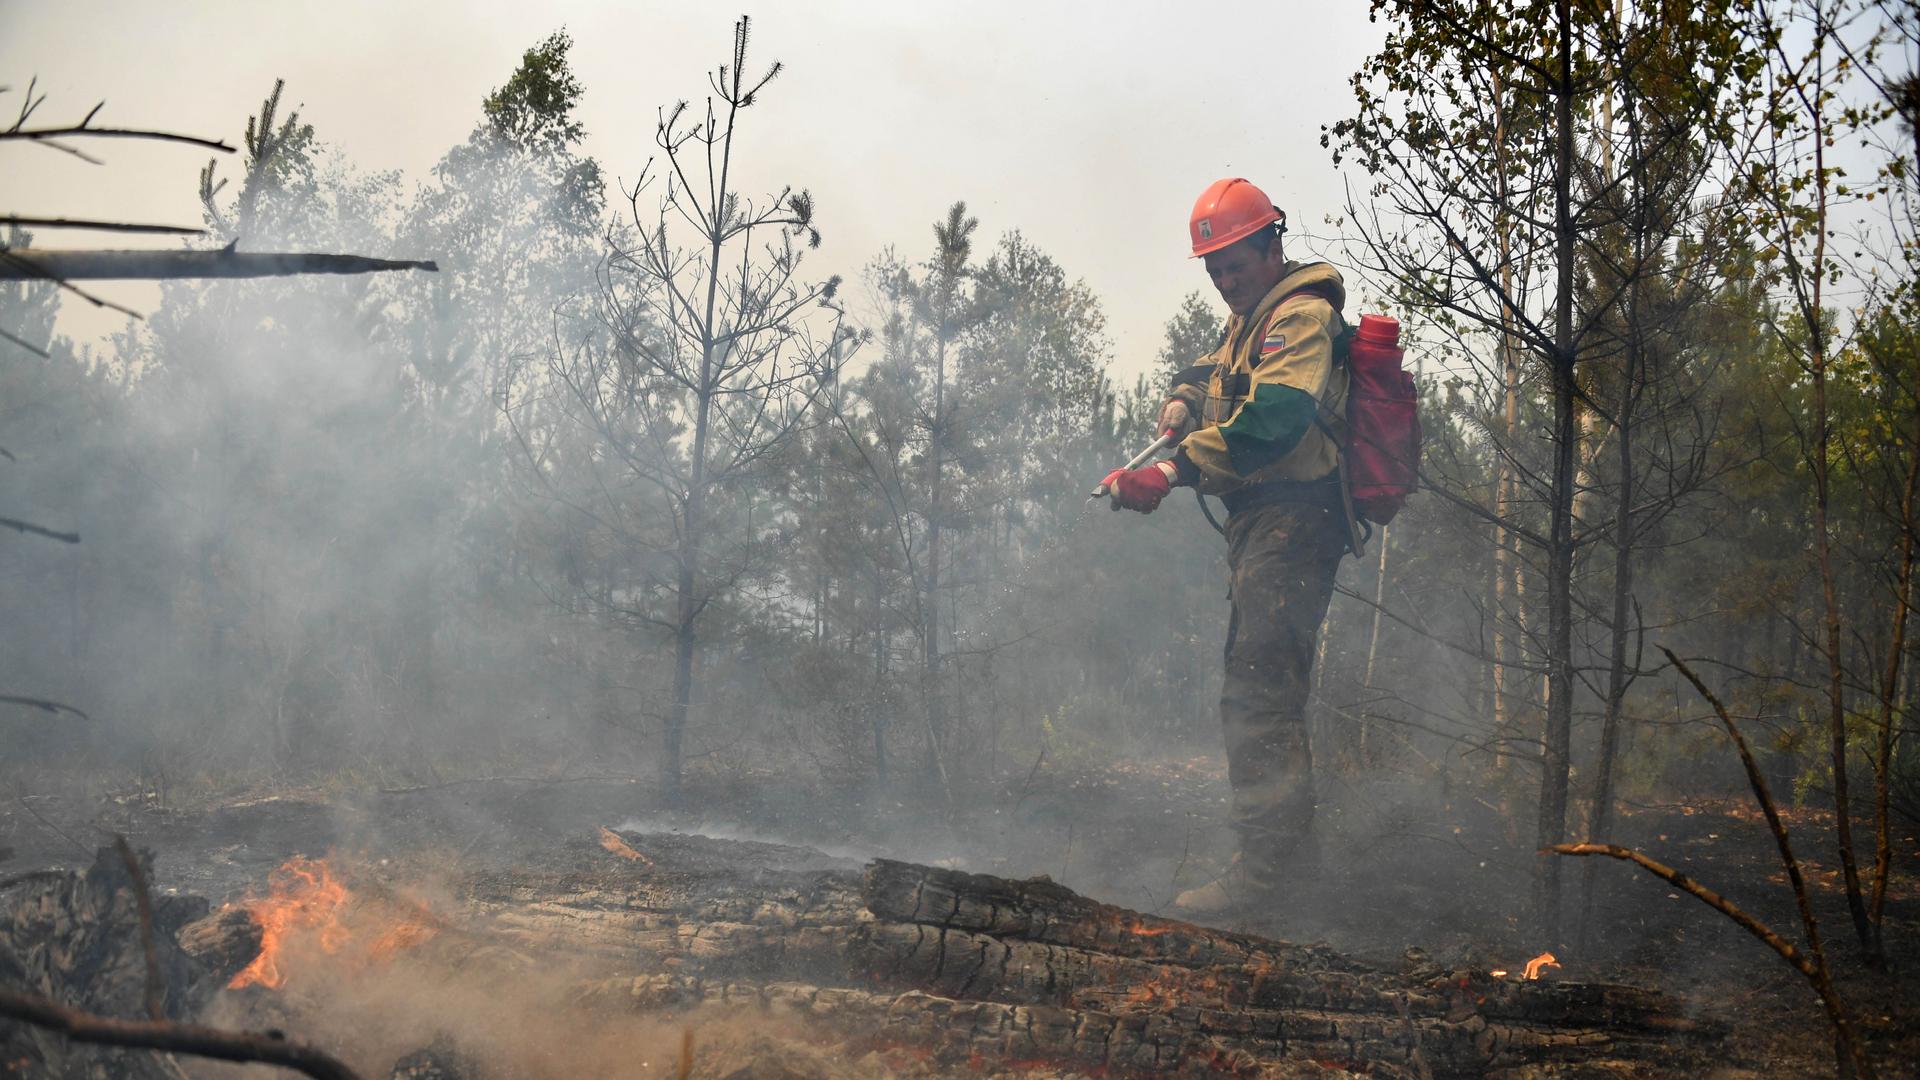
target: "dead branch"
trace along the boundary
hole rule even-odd
[[[17,257],[11,249],[0,248],[0,275],[9,270],[16,271],[16,280],[41,280],[48,281],[98,307],[117,311],[137,320],[144,320],[144,316],[132,309],[89,292],[56,275],[50,274],[30,263]]]
[[[52,354],[46,350],[27,341],[3,329],[0,329],[0,338],[16,345],[23,349],[47,359],[52,359]],[[12,461],[12,454],[7,454],[8,459]]]
[[[140,929],[145,973],[144,1000],[150,1018],[157,1021],[165,1020],[165,982],[160,967],[156,945],[151,897],[144,869],[124,835],[116,834],[114,846],[129,875],[135,897]]]
[[[1575,856],[1602,855],[1634,863],[1721,912],[1775,951],[1811,980],[1817,980],[1817,969],[1812,959],[1765,924],[1710,888],[1638,851],[1610,843],[1559,843],[1542,849],[1542,853]]]
[[[0,527],[11,528],[24,534],[38,535],[67,543],[79,543],[81,538],[77,533],[56,531],[27,522],[9,518],[0,517]]]
[[[1721,912],[1778,953],[1807,978],[1820,998],[1835,1032],[1835,1050],[1845,1075],[1851,1065],[1851,1074],[1861,1080],[1872,1080],[1875,1074],[1855,1040],[1848,1017],[1835,991],[1822,952],[1809,957],[1770,928],[1713,890],[1637,851],[1609,843],[1555,844],[1539,850],[1543,853],[1576,856],[1603,855],[1634,863]]]
[[[318,253],[243,253],[230,250],[173,251],[111,250],[90,251],[22,248],[8,251],[6,260],[0,260],[0,280],[52,279],[56,281],[118,279],[245,278],[307,274],[352,274],[413,269],[438,271],[436,263],[430,260],[389,260],[361,256]]]
[[[1667,648],[1660,646],[1670,663],[1688,680],[1711,706],[1734,742],[1753,791],[1772,833],[1800,908],[1803,924],[1809,936],[1809,946],[1817,955],[1821,952],[1815,919],[1799,863],[1792,853],[1789,839],[1769,789],[1745,739],[1738,729],[1724,705],[1705,685],[1686,664]]]
[[[1021,787],[1020,793],[1012,809],[1017,812],[1021,807],[1030,793],[1033,782],[1044,761],[1051,744],[1043,738],[1042,746]]]
[[[14,704],[39,709],[52,714],[69,713],[90,722],[92,717],[78,709],[55,701],[15,695],[0,695],[0,704]]]
[[[0,216],[0,227],[70,229],[146,234],[192,236],[205,235],[205,229],[191,227],[98,220],[34,217],[15,215]]]
[[[53,139],[75,137],[96,137],[127,138],[180,143],[198,146],[226,153],[235,153],[235,148],[221,141],[208,139],[176,133],[146,129],[95,128],[83,124],[78,126],[31,129],[20,128],[0,129],[0,141],[19,140],[42,142]]]
[[[336,1058],[308,1044],[274,1034],[229,1032],[203,1026],[160,1020],[120,1020],[87,1013],[38,996],[0,988],[0,1016],[57,1032],[76,1042],[181,1053],[227,1061],[275,1065],[298,1071],[317,1080],[357,1080],[357,1074]]]
[[[1817,923],[1800,866],[1792,852],[1787,832],[1779,817],[1776,805],[1746,741],[1724,705],[1691,670],[1670,650],[1661,645],[1661,651],[1712,707],[1733,741],[1747,775],[1750,787],[1761,807],[1774,838],[1795,896],[1815,971],[1807,974],[1826,1007],[1835,1030],[1836,1046],[1843,1067],[1850,1062],[1857,1076],[1868,1077],[1874,1075],[1853,1037],[1844,1006],[1837,995],[1818,934]],[[1844,816],[1849,810],[1843,801],[1837,811]]]

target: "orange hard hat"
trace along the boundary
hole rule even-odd
[[[1277,221],[1284,221],[1285,216],[1260,189],[1244,178],[1228,178],[1216,181],[1204,191],[1194,205],[1190,219],[1190,230],[1193,258],[1225,248]]]

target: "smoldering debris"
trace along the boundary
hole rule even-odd
[[[1227,933],[1093,902],[1045,879],[1021,881],[879,860],[858,869],[818,868],[818,854],[747,841],[617,831],[619,841],[649,861],[621,858],[592,834],[546,849],[524,865],[447,882],[431,907],[343,860],[292,862],[267,894],[207,916],[205,901],[174,898],[157,925],[174,960],[162,977],[181,986],[175,1013],[232,1029],[286,1028],[332,1048],[366,1075],[550,1076],[630,1074],[636,1066],[724,1077],[796,1054],[798,1074],[923,1076],[960,1066],[1058,1073],[1260,1073],[1306,1057],[1377,1075],[1482,1076],[1489,1068],[1682,1060],[1716,1038],[1716,1023],[1691,1018],[1686,1004],[1631,987],[1496,977],[1484,971],[1392,970],[1350,960],[1331,950]],[[139,950],[131,883],[106,863],[9,903],[5,925],[11,965],[92,934],[91,954],[117,956],[106,969],[61,973],[94,994],[138,995]],[[31,943],[20,932],[35,911],[117,911],[118,920],[32,926]],[[32,1028],[14,1027],[44,1069],[62,1067]],[[197,953],[178,953],[175,939],[197,943]]]

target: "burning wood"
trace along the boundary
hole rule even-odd
[[[581,1002],[650,1012],[701,1005],[808,1016],[810,1020],[895,1043],[927,1046],[955,1061],[1054,1061],[1077,1068],[1164,1070],[1216,1061],[1231,1071],[1251,1071],[1306,1059],[1342,1062],[1383,1075],[1477,1075],[1490,1068],[1672,1058],[1677,1040],[1701,1029],[1670,1000],[1629,987],[1497,980],[1466,972],[1410,976],[1352,960],[1328,950],[1228,933],[1099,904],[1045,879],[1018,881],[877,859],[862,869],[798,849],[670,835],[613,835],[626,847],[653,852],[649,863],[586,857],[587,844],[553,854],[554,864],[472,877],[461,890],[480,935],[514,943],[527,954],[588,956],[619,974],[582,985]],[[1529,964],[1535,975],[1553,960],[1545,955]],[[602,829],[595,847],[614,850]]]
[[[370,964],[433,937],[435,926],[391,910],[391,905],[361,903],[336,876],[327,860],[295,856],[270,875],[268,896],[237,905],[261,929],[259,955],[226,985],[230,990],[256,985],[278,990],[287,983],[286,958],[291,945],[308,940],[329,956],[351,951],[353,963]]]
[[[229,990],[257,984],[276,989],[285,985],[285,976],[280,969],[280,959],[290,934],[298,930],[315,931],[323,949],[329,952],[337,951],[340,941],[339,910],[349,897],[346,890],[333,877],[325,862],[296,857],[276,871],[270,880],[270,894],[266,898],[241,905],[262,931],[260,954],[228,983]]]
[[[9,1075],[177,1078],[181,1069],[155,1050],[241,1062],[270,1062],[328,1080],[353,1080],[353,1074],[330,1055],[278,1032],[266,1034],[227,1031],[185,1022],[205,1006],[236,966],[249,962],[260,936],[247,919],[207,914],[207,901],[196,897],[146,896],[144,857],[135,857],[122,840],[120,850],[101,848],[92,867],[81,873],[55,873],[0,903],[0,1056]],[[152,1018],[123,1019],[147,1011]]]
[[[1523,978],[1527,980],[1534,980],[1539,978],[1542,971],[1548,968],[1557,968],[1561,966],[1553,953],[1549,951],[1541,954],[1528,961],[1523,972]]]
[[[724,1026],[736,1014],[756,1029],[785,1014],[858,1055],[882,1048],[910,1048],[938,1072],[968,1064],[1040,1064],[1065,1071],[1156,1072],[1206,1069],[1251,1076],[1313,1060],[1379,1076],[1471,1076],[1502,1068],[1632,1067],[1655,1059],[1670,1065],[1703,1028],[1670,999],[1630,987],[1502,979],[1428,967],[1406,974],[1316,948],[1219,931],[1096,903],[1044,878],[1019,881],[879,859],[861,867],[803,849],[674,835],[638,837],[601,828],[595,838],[543,851],[533,865],[469,874],[434,912],[389,895],[333,860],[296,857],[271,874],[266,894],[180,927],[178,918],[159,918],[172,954],[188,941],[209,964],[198,1002],[220,985],[264,991],[295,984],[309,962],[356,979],[374,975],[376,961],[413,948],[407,976],[469,986],[508,954],[522,958],[492,972],[512,982],[537,969],[573,981],[554,1007],[589,1015],[614,1009],[644,1023],[696,1014]],[[246,999],[290,1019],[326,1000],[304,993]],[[123,958],[138,953],[135,936],[123,926],[115,940]],[[1544,953],[1526,965],[1529,978],[1557,962]],[[138,1001],[137,984],[123,978],[124,994]]]
[[[1551,951],[1541,954],[1528,961],[1524,967],[1522,975],[1523,980],[1535,980],[1539,978],[1542,971],[1548,968],[1558,968],[1562,966]],[[1495,978],[1505,978],[1511,973],[1504,969],[1496,969],[1489,972],[1489,975]]]

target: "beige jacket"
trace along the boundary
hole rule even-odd
[[[1207,494],[1223,495],[1253,482],[1320,480],[1336,472],[1338,444],[1315,421],[1316,416],[1342,438],[1348,376],[1345,366],[1334,364],[1333,341],[1346,327],[1340,313],[1346,295],[1340,273],[1327,263],[1289,263],[1284,276],[1248,318],[1230,317],[1224,342],[1214,353],[1174,377],[1173,395],[1186,402],[1201,424],[1178,448],[1175,461],[1182,474]]]

